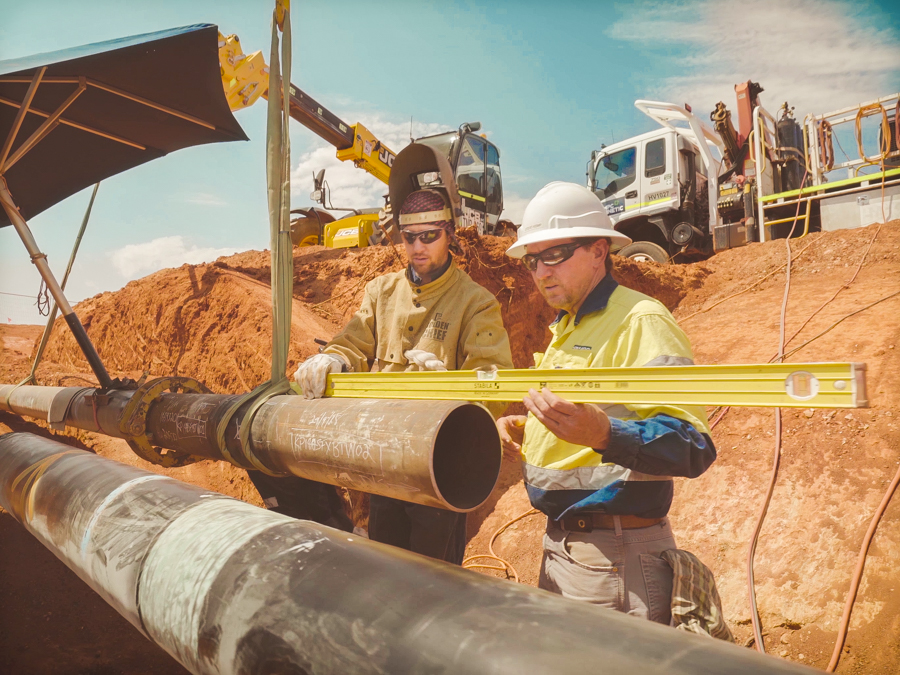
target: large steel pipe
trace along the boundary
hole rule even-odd
[[[527,587],[501,581],[305,521],[296,520],[26,433],[0,435],[0,504],[146,636],[194,673],[219,675],[257,673],[433,673],[633,673],[677,675],[776,673],[810,673],[815,671],[716,640],[700,637]]]
[[[355,399],[323,399],[305,401],[293,396],[282,396],[262,408],[254,419],[252,429],[253,451],[262,462],[280,472],[300,475],[321,481],[458,511],[469,511],[480,505],[492,491],[498,477],[502,458],[499,447],[492,444],[498,433],[490,413],[478,405],[449,405],[451,401],[398,401]]]
[[[274,396],[258,410],[251,428],[249,448],[242,447],[237,430],[244,410],[233,417],[225,433],[225,449],[219,447],[216,434],[218,424],[238,397],[212,394],[163,393],[151,403],[146,418],[146,428],[154,445],[189,455],[227,461],[244,468],[259,468],[276,475],[292,475],[459,512],[471,511],[487,500],[498,478],[502,459],[498,434],[490,413],[480,405],[453,401],[334,399],[306,400],[297,396]],[[122,438],[121,420],[133,391],[101,392],[92,389],[0,386],[0,409],[49,420],[55,428],[65,425]]]

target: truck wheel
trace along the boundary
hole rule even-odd
[[[307,246],[313,246],[318,244],[319,230],[319,224],[314,220],[307,218],[299,218],[291,222],[291,237],[293,245],[302,247]]]
[[[660,246],[652,242],[646,241],[639,241],[631,244],[618,251],[618,255],[640,262],[653,261],[665,264],[670,260],[668,253]]]

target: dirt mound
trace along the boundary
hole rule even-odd
[[[757,594],[770,652],[823,668],[827,663],[858,548],[868,522],[898,464],[900,399],[900,295],[837,323],[840,319],[900,289],[900,221],[882,227],[814,234],[792,242],[794,257],[785,327],[789,350],[835,326],[787,359],[791,361],[866,361],[871,408],[851,411],[785,410],[781,472],[756,554]],[[216,263],[165,270],[79,304],[78,312],[112,374],[194,375],[219,392],[244,392],[267,377],[270,351],[269,253],[252,251],[220,259]],[[777,352],[779,317],[785,282],[785,241],[776,241],[727,251],[699,264],[669,266],[616,259],[615,275],[621,283],[656,297],[673,310],[693,343],[697,363],[767,362]],[[715,571],[728,620],[741,642],[750,637],[744,558],[772,467],[773,411],[733,408],[713,430],[719,459],[705,475],[692,481],[677,481],[672,520],[680,546],[698,554]],[[315,352],[314,337],[328,338],[353,314],[369,279],[403,266],[392,248],[379,247],[338,251],[314,247],[295,250],[292,364]],[[869,556],[845,654],[838,672],[894,673],[900,653],[900,631],[895,620],[900,607],[893,590],[900,581],[900,507],[895,500],[882,521]],[[532,353],[545,348],[554,311],[543,302],[524,267],[503,256],[511,240],[463,233],[460,266],[498,297],[518,367],[532,366]],[[499,490],[483,508],[471,515],[468,554],[487,553],[490,539],[504,524],[530,509],[517,466],[505,464]],[[544,519],[539,515],[521,519],[497,536],[493,550],[513,563],[522,581],[536,584]],[[57,326],[38,376],[42,383],[57,384],[73,374],[90,379],[87,367],[64,326]],[[171,472],[176,477],[258,503],[258,498],[241,471],[220,463],[207,462]],[[7,335],[0,372],[6,382],[27,374],[21,339],[35,339],[39,333]],[[80,432],[71,435],[100,454],[140,464],[122,442]],[[877,237],[856,280],[846,286],[876,232]]]
[[[900,411],[900,295],[841,320],[900,289],[900,220],[881,227],[814,234],[792,243],[791,289],[786,314],[786,351],[816,339],[786,359],[791,362],[853,361],[866,362],[870,408],[850,411],[783,410],[784,431],[780,473],[756,555],[757,594],[762,619],[769,632],[767,644],[772,652],[821,667],[827,664],[862,537],[900,461],[897,416]],[[681,546],[697,553],[715,570],[726,613],[741,638],[748,639],[750,613],[746,590],[745,555],[769,479],[773,459],[774,413],[766,409],[731,409],[713,433],[719,453],[716,464],[698,480],[678,482],[672,516]],[[699,363],[766,362],[778,352],[778,327],[785,282],[785,241],[777,241],[725,252],[705,263],[711,272],[700,290],[687,296],[675,313],[691,340]],[[840,672],[896,673],[900,640],[896,619],[900,603],[891,591],[900,581],[900,500],[896,497],[882,520],[869,555]],[[864,255],[866,260],[854,282],[847,286]],[[771,274],[749,292],[746,287]]]
[[[218,393],[234,393],[247,391],[269,378],[271,351],[271,293],[269,285],[245,274],[236,273],[220,262],[207,265],[185,265],[175,270],[164,270],[130,283],[116,293],[104,293],[78,304],[77,312],[109,371],[134,377],[146,370],[151,376],[188,375],[201,380]],[[337,328],[335,324],[311,311],[300,301],[294,301],[289,367],[316,352],[313,337],[329,339]],[[66,325],[60,321],[55,327],[45,357],[49,361],[83,372],[89,369]]]
[[[134,377],[146,370],[151,376],[189,374],[219,393],[247,391],[268,378],[271,352],[270,269],[268,252],[251,251],[221,258],[213,263],[163,270],[126,285],[121,291],[103,293],[77,304],[77,312],[109,371]],[[309,246],[294,251],[294,306],[289,369],[316,351],[313,338],[329,339],[357,310],[368,282],[384,273],[404,268],[403,248],[377,247],[337,250]],[[512,241],[504,237],[479,237],[473,232],[461,232],[460,267],[497,297],[510,335],[515,365],[522,367],[533,365],[533,352],[542,350],[550,336],[547,327],[555,315],[536,289],[526,269],[503,254]],[[669,266],[653,263],[640,265],[626,259],[617,259],[616,277],[626,285],[654,296],[673,309],[689,291],[698,288],[709,271],[703,266]],[[44,360],[84,374],[89,367],[64,323],[57,322]]]

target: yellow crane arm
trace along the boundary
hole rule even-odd
[[[289,115],[335,147],[337,158],[342,161],[352,161],[357,168],[363,169],[386,184],[396,154],[379,140],[363,124],[348,125],[296,86],[290,84]],[[261,97],[267,97],[269,70],[261,51],[246,55],[242,51],[239,39],[235,34],[225,37],[219,33],[219,57],[224,91],[231,110],[235,111],[251,106]]]

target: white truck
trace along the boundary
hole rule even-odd
[[[812,230],[867,225],[880,212],[882,182],[886,185],[884,200],[896,200],[893,218],[900,207],[900,154],[896,141],[900,133],[900,93],[823,115],[807,115],[801,126],[793,117],[791,108],[785,103],[777,120],[759,104],[760,85],[749,81],[735,86],[739,129],[733,127],[730,113],[721,101],[710,115],[714,128],[696,118],[689,106],[639,99],[634,105],[660,125],[658,129],[594,150],[587,165],[587,185],[600,197],[616,228],[634,240],[619,253],[634,259],[662,262],[687,261],[750,242],[804,234]],[[836,164],[832,147],[833,126],[854,122],[860,157]],[[876,136],[875,154],[866,154],[863,130],[867,116],[879,125],[870,125],[869,147]],[[859,214],[849,212],[848,200],[859,204]],[[847,179],[834,175],[845,168]]]
[[[617,229],[632,238],[633,243],[621,251],[621,255],[641,260],[669,261],[674,252],[673,245],[680,248],[691,244],[705,251],[708,214],[715,211],[714,203],[709,201],[709,177],[718,175],[721,163],[721,152],[715,143],[715,135],[687,109],[671,104],[640,100],[635,105],[658,121],[662,128],[593,151],[588,167],[588,186],[600,197]],[[702,137],[706,142],[697,142]]]

